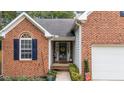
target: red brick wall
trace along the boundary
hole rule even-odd
[[[88,16],[88,20],[84,23],[82,23],[82,60],[83,58],[82,62],[85,58],[88,58],[89,61],[91,74],[92,74],[92,70],[91,65],[92,65],[91,54],[91,46],[94,44],[107,44],[105,45],[110,44],[124,44],[124,17],[120,17],[120,12],[118,11],[105,11],[103,12],[98,11],[94,12]],[[84,68],[83,66],[82,72],[84,73]]]
[[[48,42],[47,38],[45,38],[44,34],[38,29],[30,22],[26,19],[25,19],[20,23],[16,26],[16,27],[6,34],[5,38],[2,40],[3,46],[2,44],[3,50],[3,73],[1,73],[5,76],[29,76],[27,77],[36,76],[42,76],[46,74],[48,69]],[[20,60],[14,61],[14,57],[13,50],[14,52],[13,48],[14,49],[13,43],[13,39],[19,39],[20,35],[24,32],[29,32],[32,37],[32,38],[37,39],[37,42],[38,46],[37,44],[38,49],[36,50],[38,50],[37,55],[37,60],[27,61],[18,61]]]

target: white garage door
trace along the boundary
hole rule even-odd
[[[95,47],[96,46],[92,47],[92,79],[95,80],[124,80],[124,46],[112,46],[108,47],[104,46],[99,46]]]

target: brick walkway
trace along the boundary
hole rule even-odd
[[[71,81],[69,72],[67,71],[59,71],[57,72],[56,81]]]

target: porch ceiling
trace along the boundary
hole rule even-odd
[[[55,41],[75,41],[75,37],[74,36],[72,37],[54,37],[50,40]]]

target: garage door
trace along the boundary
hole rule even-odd
[[[95,80],[124,80],[124,46],[96,46],[92,47],[92,79]]]

